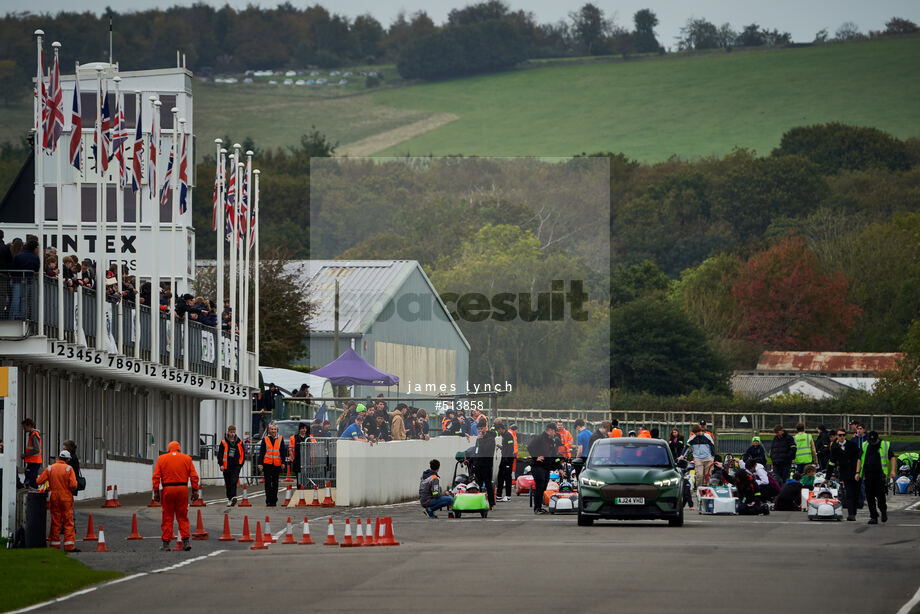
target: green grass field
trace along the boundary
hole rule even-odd
[[[20,608],[66,594],[85,586],[123,576],[122,572],[93,570],[58,550],[50,549],[20,549],[8,550],[4,548],[0,552],[0,569],[4,570],[0,576],[0,611],[7,611]]]
[[[778,144],[782,133],[793,126],[834,121],[879,127],[899,137],[920,136],[920,37],[820,47],[664,57],[617,63],[550,66],[390,90],[373,95],[376,104],[395,108],[458,114],[459,120],[384,150],[379,155],[434,154],[558,156],[603,151],[623,152],[642,161],[660,161],[672,155],[691,157],[728,153],[734,146],[749,147],[766,154]]]

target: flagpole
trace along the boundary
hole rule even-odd
[[[186,120],[180,117],[179,121],[181,141],[181,146],[179,158],[179,165],[176,180],[178,186],[181,178],[183,159],[187,160],[187,155],[186,148],[188,144],[185,129]],[[189,317],[186,313],[184,320],[183,351],[183,369],[189,370]],[[182,224],[182,212],[178,210],[174,210],[174,215],[178,214],[178,219]],[[186,288],[188,288],[187,276],[183,270],[182,278],[185,283]],[[187,186],[186,198],[188,203],[191,197],[190,190]],[[183,248],[187,253],[186,241],[183,241]]]
[[[177,334],[178,322],[176,315],[175,302],[177,289],[175,284],[176,217],[178,206],[178,173],[179,169],[178,158],[180,154],[178,150],[178,108],[174,106],[171,110],[173,121],[172,150],[173,172],[170,178],[170,188],[172,195],[170,214],[170,238],[171,242],[170,259],[170,293],[169,316],[168,320],[171,324],[171,329],[169,353],[169,367],[175,367],[175,338]]]
[[[152,194],[150,200],[152,215],[152,258],[151,291],[151,362],[159,364],[161,359],[159,343],[159,322],[160,292],[159,259],[160,210],[159,197],[155,177],[149,177],[148,183],[152,181],[151,188]],[[161,143],[156,143],[159,131],[157,127],[161,103],[155,96],[151,96],[152,110],[152,126],[150,138],[151,146],[157,148],[156,158],[151,160],[152,167],[158,171],[153,174],[158,175],[159,150]]]
[[[243,269],[244,261],[244,255],[242,249],[242,242],[239,237],[239,232],[234,236],[235,242],[235,248],[238,252],[237,257],[238,273],[240,277],[238,282],[239,286],[238,303],[240,312],[238,323],[239,321],[240,338],[238,343],[239,353],[237,375],[237,383],[242,384],[244,380],[243,373],[245,366],[245,357],[243,353],[244,343],[243,339],[245,322],[243,322],[245,298],[243,294],[245,277]],[[241,223],[242,205],[243,180],[245,169],[244,164],[238,156],[237,161],[237,175],[239,179],[239,185],[237,203],[237,222],[238,230]]]
[[[117,304],[117,346],[119,354],[124,354],[125,343],[124,336],[124,325],[123,298],[120,294],[123,289],[122,259],[120,255],[120,243],[122,232],[124,202],[123,179],[123,165],[119,160],[118,167],[118,179],[116,183],[116,231],[115,244],[116,280],[119,296]],[[123,114],[123,103],[120,93],[120,76],[116,75],[113,79],[115,86],[116,113],[113,122],[115,129],[113,137],[118,137],[121,129],[119,116]],[[120,160],[124,160],[124,141],[121,141],[118,146],[121,150]],[[113,138],[113,146],[116,139]],[[120,156],[115,156],[117,160]]]
[[[83,161],[83,149],[82,142],[79,146],[80,168],[76,169],[75,177],[76,193],[76,209],[77,213],[76,230],[76,252],[79,264],[82,269],[83,255],[81,251],[83,229],[82,224],[82,175],[85,171],[85,165]],[[83,284],[78,282],[76,286],[77,298],[77,318],[74,342],[85,346],[85,339],[83,323],[84,314],[83,309]],[[79,86],[79,62],[75,62],[75,93]],[[81,124],[81,136],[82,134],[82,102],[80,106],[81,116],[79,120]],[[71,141],[74,137],[75,129],[72,124],[71,131]],[[80,274],[82,282],[82,271]]]
[[[36,123],[34,165],[35,163],[35,201],[38,220],[37,226],[40,266],[37,276],[37,295],[38,301],[37,312],[38,336],[44,336],[44,285],[43,281],[45,266],[44,230],[45,211],[43,173],[43,160],[42,156],[44,139],[43,110],[45,102],[43,92],[42,47],[42,39],[44,32],[39,29],[34,32],[36,37],[37,51],[37,72],[35,105],[37,121]]]
[[[221,149],[222,139],[218,138],[214,140],[216,148],[216,165],[215,172],[217,221],[216,222],[216,234],[217,264],[216,268],[217,302],[216,311],[218,316],[216,325],[217,353],[217,379],[223,379],[223,367],[222,356],[223,352],[222,335],[222,323],[224,296],[223,274],[224,270],[224,237],[225,231],[223,186],[222,175],[224,166],[223,161],[223,154],[225,150]]]
[[[259,216],[260,170],[257,169],[253,171],[255,177],[253,214],[254,224],[252,230],[254,234],[254,305],[254,342],[253,346],[254,356],[257,372],[259,363],[259,344],[260,340],[259,327],[260,319],[259,306],[260,288],[259,290],[260,276],[259,239],[259,235],[258,231],[260,220]]]
[[[249,296],[251,274],[250,269],[250,256],[249,243],[253,201],[252,188],[252,162],[253,150],[247,150],[246,179],[247,190],[246,195],[245,234],[243,238],[243,248],[245,256],[245,272],[244,283],[245,287],[243,313],[244,330],[243,343],[244,370],[245,378],[241,383],[248,383],[249,363],[249,330],[250,314],[249,309],[250,303]]]
[[[57,234],[58,268],[57,282],[58,304],[58,316],[57,323],[59,340],[64,341],[64,304],[63,273],[62,268],[64,255],[63,246],[63,213],[62,190],[62,169],[61,152],[57,150],[56,163],[56,182]],[[54,65],[58,68],[60,43],[56,41],[51,44],[54,50]],[[56,76],[59,85],[59,69]]]
[[[139,360],[140,356],[141,334],[140,327],[140,290],[141,286],[140,265],[136,257],[135,262],[135,280],[134,289],[135,293],[134,302],[135,307],[134,314],[134,357]],[[138,178],[138,184],[137,189],[134,193],[135,207],[135,240],[137,241],[141,235],[141,195],[144,187],[140,184],[144,167],[141,164],[141,178]],[[142,103],[142,95],[140,91],[135,90],[135,106],[136,104],[135,116],[136,126],[140,124],[142,120],[142,115],[141,111]],[[132,156],[132,167],[135,163]]]
[[[234,182],[234,200],[231,213],[231,232],[229,248],[230,252],[230,266],[228,274],[230,289],[230,308],[231,312],[230,327],[230,358],[229,381],[237,380],[235,372],[236,366],[236,322],[237,318],[236,287],[237,276],[236,259],[237,254],[233,240],[237,232],[236,200],[238,196],[238,187],[236,161],[236,153],[230,155],[230,163],[232,167]],[[237,151],[239,146],[235,144]]]
[[[97,68],[97,99],[96,103],[97,113],[95,131],[95,159],[97,180],[96,199],[96,238],[95,242],[96,262],[96,349],[105,350],[105,266],[103,216],[106,212],[104,206],[105,190],[101,158],[103,138],[102,131],[102,68]]]

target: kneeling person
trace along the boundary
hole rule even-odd
[[[435,511],[453,503],[453,497],[442,492],[439,479],[437,472],[440,467],[440,462],[436,459],[432,459],[429,464],[429,469],[424,471],[421,477],[419,491],[420,502],[429,518],[437,518]]]

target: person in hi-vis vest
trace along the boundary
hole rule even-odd
[[[796,433],[794,436],[796,447],[795,463],[797,472],[804,472],[805,465],[817,463],[817,454],[813,437],[809,434],[805,432],[805,424],[801,422],[796,425]]]
[[[266,504],[269,507],[276,507],[278,495],[279,476],[283,465],[288,456],[287,444],[278,434],[278,424],[272,423],[268,427],[265,437],[261,440],[257,463],[264,476]]]

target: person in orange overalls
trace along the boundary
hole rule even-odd
[[[153,472],[153,493],[156,501],[162,500],[162,522],[161,522],[163,550],[169,550],[169,545],[173,537],[174,519],[178,521],[180,534],[186,551],[191,550],[188,511],[188,501],[189,497],[188,482],[191,481],[192,501],[198,500],[199,477],[190,456],[182,453],[180,443],[173,441],[168,444],[168,453],[159,456]],[[160,491],[161,481],[163,487],[161,496]]]
[[[563,458],[570,459],[572,456],[572,448],[574,444],[574,439],[570,432],[565,429],[562,421],[557,421],[556,425],[557,431],[557,436],[559,437],[561,444],[559,445],[558,452]]]
[[[37,484],[49,483],[50,490],[51,528],[51,537],[50,546],[54,548],[61,548],[60,535],[64,533],[64,551],[73,552],[79,551],[75,548],[75,533],[73,515],[74,494],[77,488],[77,481],[75,473],[68,463],[71,456],[68,451],[64,450],[59,453],[55,463],[47,467],[37,478]]]

